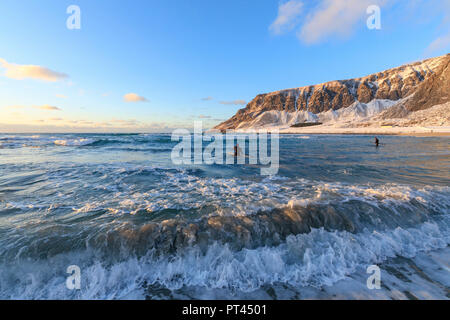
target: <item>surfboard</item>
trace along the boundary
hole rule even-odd
[[[235,156],[234,152],[230,152],[226,154],[229,155],[230,155],[237,158],[238,157],[244,156],[245,158],[249,158],[249,155],[246,155],[238,154],[238,156]]]

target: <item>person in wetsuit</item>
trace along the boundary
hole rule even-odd
[[[234,157],[237,157],[238,156],[239,148],[239,144],[236,144],[234,147]]]
[[[376,136],[375,138],[375,146],[378,147],[379,147],[379,140]]]

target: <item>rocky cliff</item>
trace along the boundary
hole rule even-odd
[[[258,95],[244,108],[238,111],[235,116],[215,127],[220,130],[229,129],[235,129],[244,123],[249,122],[268,111],[282,111],[290,113],[296,113],[304,111],[316,114],[348,107],[357,102],[366,104],[374,100],[402,101],[402,105],[393,114],[401,117],[410,112],[429,108],[435,105],[446,103],[450,100],[450,53],[443,56],[405,65],[360,78],[328,82],[323,84],[284,90]],[[390,110],[385,110],[386,115]]]

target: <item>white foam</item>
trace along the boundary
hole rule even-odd
[[[412,228],[399,228],[374,232],[366,231],[356,234],[343,231],[329,232],[318,228],[309,233],[289,237],[279,246],[234,251],[228,245],[210,244],[206,251],[196,246],[181,249],[174,255],[158,255],[149,248],[145,256],[135,257],[125,250],[112,261],[107,253],[97,251],[88,246],[87,250],[67,252],[41,260],[30,258],[20,260],[6,259],[0,262],[0,298],[31,299],[102,299],[141,298],[145,296],[143,282],[159,284],[171,289],[177,289],[186,286],[197,286],[207,290],[226,289],[252,293],[267,284],[281,283],[296,287],[309,286],[321,287],[335,284],[370,264],[381,262],[398,255],[412,258],[419,253],[446,247],[450,242],[448,211],[450,207],[449,187],[427,187],[417,188],[395,184],[375,184],[355,185],[340,183],[313,182],[308,180],[274,176],[265,178],[261,181],[248,181],[236,178],[208,178],[189,175],[185,170],[163,170],[153,167],[138,167],[132,164],[116,164],[94,169],[115,177],[113,182],[99,181],[97,188],[118,188],[113,192],[93,197],[80,204],[70,193],[61,196],[61,203],[74,207],[73,216],[102,209],[109,209],[110,214],[119,217],[97,231],[107,233],[125,222],[120,216],[143,210],[150,212],[164,208],[189,209],[210,205],[220,208],[215,214],[224,215],[250,215],[260,210],[281,207],[305,206],[311,203],[344,203],[351,200],[360,200],[375,206],[384,205],[392,209],[397,206],[413,209],[407,212],[414,215],[416,201],[428,208],[434,208],[443,215],[434,222],[428,222]],[[144,173],[147,169],[153,175],[162,175],[161,182],[150,190],[136,190],[122,180],[136,174]],[[80,265],[82,273],[82,291],[66,290],[66,267],[73,264]],[[38,203],[41,209],[52,206],[57,208],[57,204],[44,198],[38,202],[28,199],[2,204],[7,208],[22,207]],[[16,227],[6,237],[11,247],[27,249],[22,241],[23,231]],[[26,217],[29,225],[42,221],[42,211],[37,210]],[[2,222],[17,226],[23,222],[24,214],[17,217],[8,216]],[[37,234],[41,247],[47,245],[43,229],[35,234],[26,234],[27,241]],[[69,171],[76,177],[83,168],[74,163]],[[70,243],[77,241],[84,243],[85,239],[82,235],[78,239],[70,237]],[[0,249],[3,253],[10,248],[2,245]],[[65,173],[53,172],[47,174],[56,176]],[[56,229],[48,228],[50,233],[54,233]]]
[[[115,166],[111,165],[107,168],[101,167],[95,169],[115,178],[111,180],[107,179],[96,184],[95,189],[111,191],[103,195],[87,198],[83,202],[75,201],[70,194],[61,194],[58,201],[72,207],[74,212],[84,213],[97,210],[108,210],[113,208],[116,213],[126,215],[130,213],[145,212],[157,212],[164,209],[183,210],[199,209],[205,206],[215,207],[214,213],[218,215],[230,215],[234,216],[251,215],[259,211],[298,205],[303,206],[308,203],[323,204],[346,202],[352,200],[362,201],[374,206],[386,205],[392,208],[397,206],[410,208],[413,200],[423,204],[427,207],[439,211],[450,207],[448,195],[450,187],[426,187],[414,188],[410,186],[398,184],[365,184],[357,185],[345,183],[312,181],[304,179],[275,176],[267,177],[259,181],[244,180],[237,178],[224,178],[204,177],[192,175],[184,170],[162,170],[149,166],[136,167],[132,165],[128,166],[123,164]],[[125,180],[130,176],[139,175],[147,170],[158,177],[158,182],[149,190],[142,189],[137,190]],[[35,201],[26,199],[13,205],[19,208],[26,207]],[[43,206],[50,206],[54,204],[53,199],[40,199],[39,203]],[[76,170],[85,170],[78,166],[69,172],[71,177],[79,174]],[[64,181],[68,177],[59,178],[58,173],[54,172],[54,181]]]
[[[0,275],[0,297],[6,299],[101,299],[144,298],[145,294],[143,283],[161,285],[172,290],[193,286],[208,289],[221,289],[226,288],[244,292],[252,292],[267,284],[282,283],[296,287],[320,287],[333,285],[360,269],[372,264],[377,264],[397,256],[411,258],[422,252],[444,248],[450,244],[449,222],[447,218],[441,225],[426,223],[415,228],[405,229],[400,228],[383,232],[364,232],[356,235],[346,232],[327,232],[322,229],[315,229],[311,233],[288,237],[286,242],[276,247],[266,247],[233,251],[225,245],[214,244],[204,253],[198,248],[194,247],[174,256],[157,256],[150,252],[141,258],[131,257],[122,261],[109,264],[88,252],[77,252],[61,255],[45,261],[22,261],[13,267],[2,265],[3,271]],[[69,264],[77,264],[81,267],[82,277],[82,290],[68,291],[65,286],[66,275],[65,270]]]
[[[89,139],[81,138],[83,139],[61,140],[55,140],[54,143],[55,145],[64,146],[81,146],[90,144],[96,141],[95,139]]]

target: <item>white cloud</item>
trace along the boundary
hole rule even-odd
[[[299,17],[302,11],[303,4],[301,1],[292,0],[280,4],[278,8],[278,13],[277,17],[273,23],[269,26],[269,30],[274,34],[278,35],[291,30],[297,25],[299,21]]]
[[[442,0],[442,2],[438,4],[437,9],[444,14],[443,17],[440,28],[441,30],[441,35],[431,42],[429,46],[426,48],[425,53],[426,56],[432,56],[438,53],[443,53],[439,51],[444,51],[448,52],[450,49],[450,0]]]
[[[439,37],[432,42],[427,48],[425,52],[426,55],[432,55],[436,52],[446,49],[450,49],[450,32],[449,34],[442,36]]]
[[[55,111],[60,111],[62,110],[58,107],[49,105],[42,105],[40,106],[33,106],[33,108],[42,110]]]
[[[129,94],[125,94],[123,98],[125,102],[147,102],[148,100],[146,98],[135,93],[127,93]]]
[[[4,75],[9,78],[18,80],[29,79],[34,79],[53,82],[61,80],[68,78],[67,74],[62,73],[51,70],[45,67],[34,65],[21,65],[9,63],[4,59],[0,58],[0,65],[6,70]]]
[[[120,132],[127,133],[134,132],[151,133],[153,132],[158,133],[165,132],[169,133],[177,128],[183,127],[181,124],[171,125],[161,122],[143,123],[138,126],[131,127],[107,122],[82,121],[74,120],[52,121],[39,119],[41,120],[34,120],[24,123],[0,123],[0,126],[4,132],[37,132],[35,133],[44,132],[78,133],[82,132],[91,133],[97,132],[102,133]]]
[[[200,99],[203,101],[209,101],[213,100],[213,97],[209,96],[204,98]]]
[[[316,1],[312,4],[308,1],[309,12],[304,14],[305,8],[304,1],[293,0],[280,4],[278,10],[278,15],[275,21],[270,25],[269,30],[274,34],[278,35],[291,30],[301,23],[301,26],[297,33],[298,38],[303,42],[307,44],[314,44],[322,42],[328,38],[336,36],[343,37],[349,36],[354,30],[357,24],[366,20],[368,16],[366,11],[369,6],[374,5],[383,6],[389,1],[393,2],[395,0],[320,0]],[[365,28],[365,24],[361,24],[361,28]],[[300,21],[301,16],[305,17]]]
[[[371,5],[377,5],[381,6],[385,4],[387,0],[321,0],[321,2],[315,10],[309,14],[306,20],[298,34],[300,40],[308,44],[315,44],[320,42],[329,37],[336,36],[344,37],[349,35],[354,31],[356,23],[367,20],[367,16],[366,9]]]
[[[56,111],[61,111],[61,109],[59,107],[53,106],[46,104],[42,105],[37,105],[29,107],[29,108],[40,109],[38,110]],[[5,108],[12,109],[20,109],[27,108],[27,106],[19,105],[12,105]]]
[[[225,105],[245,105],[246,103],[246,101],[244,100],[235,100],[231,101],[221,101],[218,103]]]

